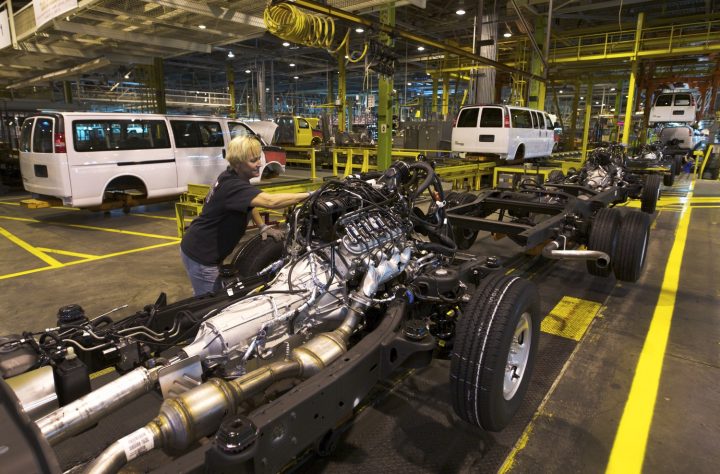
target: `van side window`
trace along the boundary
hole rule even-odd
[[[549,130],[554,130],[554,124],[552,120],[548,114],[546,113],[544,113],[545,124],[545,128]]]
[[[298,128],[302,129],[306,129],[310,128],[308,123],[305,119],[299,118],[298,121]]]
[[[502,109],[493,107],[484,107],[482,111],[480,122],[480,127],[487,127],[502,128],[503,124],[503,120]]]
[[[674,105],[679,106],[687,106],[691,105],[691,98],[690,94],[676,94],[674,100]]]
[[[537,129],[544,128],[544,126],[541,126],[541,122],[540,115],[539,113],[535,111],[531,111],[531,113],[533,121],[533,128]]]
[[[510,109],[511,114],[512,126],[518,128],[532,128],[532,123],[531,114],[529,110],[519,109]]]
[[[224,141],[222,135],[222,131],[218,122],[191,121],[179,120],[171,120],[171,125],[173,132],[176,148],[209,147],[224,146]]]
[[[35,119],[35,123],[33,137],[33,153],[53,153],[53,119],[40,117]]]
[[[22,125],[20,144],[20,151],[26,152],[30,152],[32,130],[34,119],[30,118],[25,120]]]
[[[228,126],[230,130],[230,138],[233,139],[239,136],[253,136],[255,135],[248,127],[241,123],[229,122]]]
[[[658,106],[671,106],[672,102],[672,94],[661,94],[657,99],[655,105]]]
[[[476,127],[478,123],[479,108],[475,107],[471,108],[468,108],[461,110],[458,119],[456,127]]]
[[[77,152],[90,152],[114,150],[132,150],[162,148],[169,148],[169,139],[165,122],[157,120],[80,120],[72,122],[74,147]]]

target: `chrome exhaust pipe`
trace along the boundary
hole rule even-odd
[[[600,268],[607,268],[610,263],[610,256],[605,252],[594,250],[568,250],[562,249],[562,244],[557,241],[551,241],[542,249],[542,255],[547,258],[552,259],[583,260],[595,260],[596,265]]]
[[[37,420],[36,423],[42,434],[50,444],[54,445],[76,434],[93,425],[103,417],[142,395],[149,392],[155,385],[158,379],[158,368],[150,369],[139,367],[115,380],[60,408]]]

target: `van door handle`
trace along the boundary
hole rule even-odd
[[[460,142],[456,140],[454,143],[458,145],[464,146],[464,143]]]

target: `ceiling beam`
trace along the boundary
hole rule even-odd
[[[16,89],[29,86],[41,82],[75,76],[78,74],[96,70],[111,64],[110,60],[100,57],[82,64],[59,70],[43,74],[26,80],[11,84],[6,86],[7,89]]]
[[[252,26],[266,30],[263,18],[249,15],[233,9],[210,5],[206,3],[186,0],[142,0],[143,2],[161,5],[169,8],[181,10],[190,13],[215,19]]]
[[[211,45],[173,38],[162,37],[158,36],[152,36],[136,32],[127,32],[85,24],[76,23],[62,20],[56,20],[53,22],[55,30],[64,32],[108,38],[129,43],[136,43],[163,47],[171,49],[204,53],[209,53],[212,49]]]

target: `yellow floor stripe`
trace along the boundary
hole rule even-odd
[[[679,280],[682,258],[686,242],[691,212],[691,207],[687,206],[680,219],[674,242],[666,267],[660,293],[642,351],[639,358],[631,388],[616,435],[607,468],[606,473],[619,473],[628,474],[641,473],[660,380],[665,352],[670,331]],[[691,186],[689,196],[693,195]]]
[[[7,205],[20,206],[20,203],[18,202],[12,202],[0,201],[0,204]]]
[[[166,220],[177,221],[176,217],[160,216],[154,215],[138,212],[131,212],[130,216],[131,215],[141,217],[152,218],[157,219]]]
[[[86,263],[90,262],[114,257],[128,254],[140,252],[162,247],[179,244],[179,239],[174,241],[157,244],[150,246],[104,255],[70,262],[60,265],[60,267],[56,267],[52,266],[39,268],[4,275],[0,275],[0,280],[7,279],[40,272],[57,269],[57,268]]]
[[[541,324],[541,329],[543,332],[578,341],[582,338],[590,324],[600,309],[602,305],[596,302],[565,296],[557,304],[543,320]]]
[[[38,247],[37,249],[43,252],[56,254],[87,259],[97,257],[97,255],[81,253],[62,250],[57,249],[41,248]]]
[[[0,216],[0,219],[14,220],[18,221],[40,223],[49,225],[53,225],[90,230],[95,230],[114,233],[144,237],[179,241],[180,239],[174,236],[169,236],[157,234],[151,234],[131,231],[99,227],[76,224],[69,224],[50,221],[40,221],[35,219],[4,216]]]
[[[2,235],[12,242],[46,263],[52,267],[58,267],[62,266],[62,263],[31,245],[7,231],[4,228],[0,227],[0,235]]]

